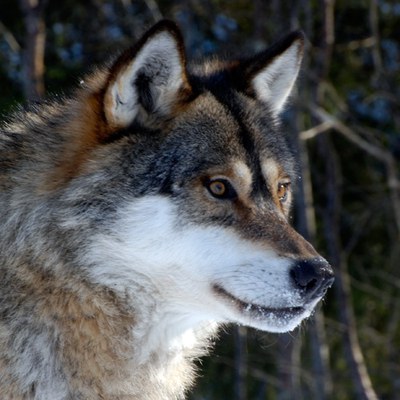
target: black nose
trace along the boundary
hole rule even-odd
[[[313,259],[307,259],[298,261],[292,268],[290,272],[291,277],[296,288],[301,290],[307,300],[312,300],[324,295],[329,287],[333,285],[334,277],[333,270],[326,260],[322,258],[315,258]]]

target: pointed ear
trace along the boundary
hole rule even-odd
[[[274,113],[277,114],[281,111],[286,101],[290,94],[298,74],[303,54],[304,41],[305,37],[301,31],[297,31],[290,34],[262,53],[257,55],[245,63],[245,72],[248,84],[251,90],[256,96],[260,100],[268,103]]]
[[[136,46],[122,54],[110,69],[110,73],[104,97],[104,114],[109,125],[118,128],[128,127],[138,116],[144,118],[150,114],[154,116],[164,116],[168,114],[179,99],[179,95],[190,89],[186,74],[186,64],[183,41],[180,31],[172,21],[161,21],[145,34]]]

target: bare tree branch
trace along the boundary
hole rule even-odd
[[[19,53],[21,49],[21,48],[17,40],[10,30],[0,21],[0,35],[2,35],[12,51],[15,53]]]
[[[378,14],[378,0],[370,0],[370,4],[369,11],[370,21],[372,36],[374,39],[372,47],[372,55],[374,63],[375,71],[375,76],[373,80],[378,81],[378,80],[383,72],[383,64],[380,49],[379,19]]]
[[[314,127],[299,133],[299,138],[304,141],[312,139],[318,135],[327,131],[334,127],[334,124],[330,121],[326,121]]]
[[[398,233],[400,236],[400,182],[397,175],[398,174],[396,162],[393,156],[389,151],[368,142],[362,138],[353,130],[338,119],[324,110],[323,108],[316,106],[311,106],[310,109],[313,115],[319,119],[322,123],[331,124],[334,129],[341,134],[348,140],[371,156],[384,163],[386,167],[387,175],[387,184],[390,192],[390,196],[395,217],[395,221]]]

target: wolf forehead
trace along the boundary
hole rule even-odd
[[[161,23],[155,27],[132,49],[125,53],[111,69],[104,95],[104,110],[108,126],[117,128],[117,133],[112,132],[108,139],[119,138],[118,128],[122,128],[123,134],[136,135],[143,131],[150,130],[150,137],[157,137],[163,154],[173,154],[177,163],[190,157],[190,165],[225,164],[231,158],[239,158],[255,171],[259,172],[261,163],[267,159],[279,159],[283,170],[289,175],[293,172],[293,160],[286,136],[281,133],[278,126],[279,115],[296,78],[300,64],[304,38],[300,32],[295,32],[266,51],[253,57],[230,61],[209,61],[201,65],[192,65],[187,68],[182,37],[174,25]],[[174,146],[167,150],[165,146]]]
[[[157,160],[151,165],[152,173],[159,177],[157,185],[163,185],[163,190],[169,189],[164,186],[172,184],[183,177],[189,178],[211,171],[222,173],[228,173],[227,169],[236,165],[235,171],[239,174],[240,166],[245,165],[250,172],[252,181],[264,179],[262,171],[271,166],[275,169],[279,168],[279,174],[287,176],[295,180],[297,169],[293,150],[278,119],[269,108],[267,104],[259,101],[241,90],[243,83],[237,75],[231,71],[231,62],[220,61],[211,69],[207,61],[203,64],[191,65],[188,69],[188,77],[193,95],[179,104],[179,107],[164,125],[155,127],[147,126],[145,130],[146,138],[157,138],[148,146]],[[120,134],[114,133],[117,139],[121,134],[129,137],[142,136],[143,126],[135,122],[127,128],[123,128]],[[167,184],[164,177],[169,174]]]
[[[195,95],[187,103],[180,106],[180,111],[165,127],[161,147],[158,152],[163,155],[157,164],[160,169],[165,168],[165,164],[172,165],[180,174],[184,169],[187,174],[197,174],[201,170],[225,168],[235,165],[246,165],[255,180],[265,165],[280,169],[279,173],[294,178],[297,168],[294,159],[294,153],[287,136],[282,130],[279,122],[269,110],[267,105],[255,100],[238,90],[226,70],[222,69],[209,75],[188,75]],[[135,131],[142,128],[135,125],[125,130],[125,134],[135,136]],[[148,136],[160,137],[160,132],[156,130]]]

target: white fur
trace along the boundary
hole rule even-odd
[[[203,226],[180,222],[178,210],[170,199],[160,196],[152,196],[139,199],[123,208],[110,231],[94,236],[86,259],[93,267],[90,271],[92,279],[122,293],[131,293],[138,321],[134,335],[142,340],[141,353],[137,355],[144,360],[159,348],[176,348],[182,346],[192,346],[199,331],[214,331],[217,323],[233,322],[252,326],[264,330],[280,332],[294,329],[302,319],[310,315],[311,307],[295,318],[278,318],[273,314],[254,318],[249,310],[240,311],[231,301],[215,292],[211,287],[216,283],[237,299],[265,307],[282,308],[302,306],[301,296],[291,287],[289,275],[290,260],[278,257],[272,249],[262,248],[242,239],[232,231],[224,228]]]
[[[110,122],[118,126],[125,127],[129,125],[137,115],[140,109],[137,90],[135,83],[139,73],[144,72],[153,75],[155,81],[151,89],[153,98],[156,102],[157,113],[165,114],[169,111],[169,107],[176,93],[182,85],[183,67],[176,41],[168,31],[162,31],[149,39],[140,50],[136,56],[119,74],[116,80],[108,90],[106,95],[107,103],[111,103],[111,107],[106,107],[106,115]]]
[[[253,78],[252,84],[259,98],[270,105],[274,113],[278,114],[282,109],[290,94],[297,77],[299,70],[302,56],[301,49],[301,44],[299,41],[295,41],[286,51],[276,57],[263,69]]]

